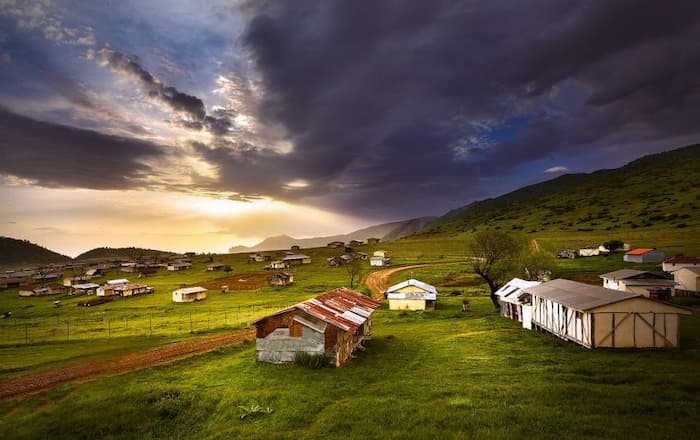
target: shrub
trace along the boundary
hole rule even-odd
[[[319,369],[324,367],[328,364],[326,358],[324,354],[312,354],[305,352],[296,352],[294,358],[294,362],[299,365],[309,368],[314,369]]]

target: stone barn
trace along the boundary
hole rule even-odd
[[[350,361],[353,353],[356,349],[364,349],[361,344],[372,336],[371,315],[379,307],[380,303],[364,295],[346,288],[338,288],[254,321],[256,328],[256,357],[258,361],[273,363],[288,363],[294,361],[296,353],[303,352],[314,355],[325,355],[329,365],[340,366]]]

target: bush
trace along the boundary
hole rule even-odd
[[[315,369],[319,369],[323,368],[327,365],[327,361],[324,354],[312,354],[305,352],[295,352],[294,362],[297,364],[308,368]]]

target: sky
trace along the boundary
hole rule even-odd
[[[0,0],[0,235],[27,239],[72,256],[96,246],[138,246],[163,249],[221,252],[236,244],[252,244],[270,235],[314,236],[340,233],[382,222],[433,215],[563,174],[616,167],[644,155],[700,142],[700,2],[616,1],[349,1],[125,1],[113,2]]]

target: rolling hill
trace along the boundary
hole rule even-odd
[[[402,221],[387,223],[364,228],[347,234],[308,238],[296,238],[285,235],[270,237],[251,247],[241,246],[235,246],[229,249],[229,253],[237,253],[253,251],[268,251],[273,250],[288,249],[293,245],[298,245],[302,248],[324,247],[328,242],[336,241],[365,240],[371,237],[379,238],[383,241],[391,241],[414,234],[422,229],[436,219],[435,217],[424,217]]]
[[[79,255],[74,259],[77,261],[96,260],[114,258],[124,258],[135,259],[141,257],[157,257],[163,255],[173,255],[174,253],[166,251],[131,247],[117,248],[101,247],[90,250]]]
[[[522,188],[495,198],[479,201],[449,212],[418,233],[415,237],[426,237],[438,234],[456,235],[484,227],[530,233],[549,232],[580,233],[584,232],[625,230],[649,228],[655,230],[672,228],[679,229],[700,226],[700,144],[643,157],[617,169],[602,170],[587,174],[571,174]]]
[[[57,253],[38,245],[25,240],[20,240],[7,237],[0,237],[0,266],[18,266],[30,264],[63,263],[71,260],[70,257]]]

